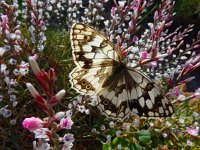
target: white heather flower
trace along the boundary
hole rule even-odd
[[[86,109],[85,112],[88,116],[90,114],[90,110],[88,109]]]
[[[51,5],[52,4],[55,4],[56,2],[56,0],[50,0]]]
[[[186,121],[182,118],[179,118],[179,123],[184,124],[185,122]]]
[[[62,145],[62,149],[60,150],[71,150],[72,146],[73,148],[73,143],[66,142]]]
[[[159,133],[162,131],[160,129],[154,129],[154,132],[155,130],[158,134]]]
[[[49,11],[52,11],[53,7],[51,5],[47,7],[48,12]]]
[[[12,40],[15,40],[16,38],[16,34],[12,33],[11,33],[9,38]]]
[[[120,131],[116,131],[116,136],[119,137],[122,133],[122,131],[118,130]]]
[[[9,60],[9,64],[14,65],[16,65],[17,61],[18,60],[12,58]]]
[[[78,101],[75,100],[71,103],[73,103],[73,106],[77,106],[78,102]]]
[[[101,128],[102,132],[103,131],[106,129],[105,125],[102,125]]]
[[[61,142],[63,142],[64,143],[62,149],[63,150],[72,150],[70,149],[74,146],[73,145],[72,143],[73,143],[75,139],[74,140],[74,135],[72,134],[66,134],[62,137],[64,138],[61,138]]]
[[[2,114],[4,118],[8,118],[12,115],[11,111],[4,107],[0,109],[0,114]]]
[[[181,101],[187,100],[185,99],[187,98],[183,95],[179,95],[177,99]]]
[[[4,55],[2,54],[4,54],[6,50],[2,47],[0,47],[0,57]]]
[[[71,117],[73,114],[71,110],[66,111],[65,113],[67,117]]]
[[[35,138],[39,138],[48,139],[49,138],[48,135],[49,131],[50,132],[48,128],[41,128],[37,129],[33,131],[35,135]]]
[[[81,102],[83,98],[83,96],[79,95],[81,96],[77,96],[76,98],[78,103],[82,103]]]
[[[9,86],[17,86],[18,84],[17,80],[15,79],[10,79],[9,84]]]
[[[93,106],[97,106],[98,102],[97,101],[97,96],[95,94],[94,96],[90,96],[91,103],[89,103]]]
[[[1,64],[1,68],[0,72],[5,74],[7,68],[6,64]]]
[[[114,124],[115,125],[113,121],[112,120],[109,124],[110,128],[114,128]]]
[[[69,110],[70,108],[71,110],[73,106],[70,102],[68,105]]]
[[[154,122],[153,124],[151,121],[149,125],[152,127],[154,126]]]
[[[107,135],[106,137],[107,139],[106,143],[110,143],[111,141],[112,136],[111,135]]]
[[[19,102],[16,101],[12,102],[12,107],[16,107],[18,103]]]
[[[86,109],[84,105],[78,105],[78,111],[82,113],[85,112]]]
[[[168,134],[166,133],[162,133],[163,138],[167,138],[168,136]]]
[[[16,95],[10,95],[10,101],[12,102],[16,101]]]
[[[21,45],[14,45],[15,51],[18,52],[22,50],[23,49],[19,46]]]
[[[19,70],[18,69],[14,69],[13,72],[14,75],[19,75]]]
[[[51,150],[52,149],[50,145],[47,141],[43,140],[42,142],[45,142],[39,145],[39,146],[34,149],[38,148],[36,149],[38,150]],[[41,139],[40,142],[41,143]]]
[[[118,144],[117,147],[118,150],[121,150],[122,149],[122,145],[120,144]]]
[[[193,146],[193,142],[188,139],[187,141],[187,145],[192,147]]]
[[[22,74],[20,75],[26,75],[28,73],[29,69],[29,63],[27,63],[23,61],[22,61],[19,66],[20,70],[19,68],[19,72]]]
[[[199,115],[199,113],[195,112],[193,112],[193,115],[196,119]]]
[[[171,123],[167,121],[165,124],[168,128],[169,127],[172,125]]]

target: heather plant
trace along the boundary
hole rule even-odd
[[[170,0],[153,1],[139,0],[128,1],[89,0],[88,2],[79,0],[49,0],[45,1],[39,0],[27,0],[23,1],[0,1],[0,88],[0,125],[1,129],[0,134],[0,147],[3,149],[33,149],[37,150],[58,149],[102,149],[106,150],[113,149],[192,149],[199,148],[200,143],[199,134],[199,122],[200,89],[198,88],[191,92],[187,92],[187,84],[195,80],[195,76],[189,76],[192,71],[196,70],[199,66],[200,33],[196,33],[197,37],[190,42],[186,42],[187,38],[193,30],[193,25],[189,25],[185,28],[179,27],[173,29],[173,18],[175,14],[173,10],[176,1]],[[81,95],[70,88],[69,77],[69,73],[74,67],[71,52],[69,34],[71,26],[77,22],[82,22],[90,25],[101,31],[114,43],[117,48],[122,50],[122,54],[127,54],[126,60],[129,66],[134,67],[143,72],[154,80],[162,89],[173,104],[175,109],[174,115],[169,118],[156,118],[134,117],[125,120],[108,118],[101,114],[97,107],[97,100],[96,96]]]

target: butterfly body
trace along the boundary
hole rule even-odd
[[[164,95],[158,86],[144,74],[134,68],[128,67],[126,65],[123,61],[123,57],[120,50],[116,49],[112,43],[100,32],[92,28],[87,25],[80,23],[78,23],[73,25],[70,35],[72,46],[73,52],[72,52],[74,61],[76,66],[70,74],[70,80],[72,87],[78,92],[82,94],[94,95],[95,94],[97,95],[97,99],[98,107],[102,113],[109,117],[126,118],[132,115],[135,115],[151,117],[167,117],[172,115],[174,111],[173,107],[169,100]]]

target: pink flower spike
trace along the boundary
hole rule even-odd
[[[33,98],[37,98],[35,97],[40,96],[36,89],[35,89],[31,83],[26,83],[26,85],[29,91],[33,97]]]
[[[199,127],[197,126],[191,128],[187,127],[186,130],[191,136],[198,136],[199,131]]]
[[[40,119],[39,118],[31,117],[32,118],[28,118],[24,119],[23,124],[22,122],[23,127],[27,129],[31,132],[32,132],[37,129],[44,127],[45,122],[44,122]]]
[[[41,107],[42,107],[45,112],[47,112],[48,109],[47,108],[45,99],[43,98],[42,97],[33,86],[31,83],[26,83],[26,85],[29,91],[33,97],[35,102]]]
[[[56,76],[54,68],[50,68],[48,72],[49,77],[50,79],[50,83],[51,81],[53,85],[56,80]]]
[[[42,72],[41,71],[34,57],[31,56],[27,59],[29,59],[29,62],[35,76],[36,76],[40,73],[38,72]]]
[[[73,122],[70,117],[66,117],[68,118],[62,118],[60,122],[59,127],[62,129],[71,129],[71,128],[73,124]]]
[[[52,86],[53,86],[56,79],[56,77],[55,72],[53,68],[50,69],[48,73],[42,70],[41,71],[37,63],[34,58],[35,57],[30,56],[29,59],[30,64],[36,78],[39,83],[45,92],[49,96],[51,97],[53,93],[52,92]]]
[[[52,107],[53,106],[62,99],[63,95],[64,96],[66,92],[65,90],[62,90],[60,91],[54,96],[50,99],[49,103]]]

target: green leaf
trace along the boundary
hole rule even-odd
[[[129,140],[126,138],[117,137],[115,138],[114,139],[111,144],[113,149],[114,148],[116,148],[120,143],[122,146],[123,147],[127,147],[129,143]]]
[[[103,150],[111,150],[112,148],[111,144],[103,144],[102,149]]]
[[[141,130],[137,132],[136,135],[137,140],[142,143],[149,143],[151,140],[151,135],[149,131],[147,130]]]
[[[150,132],[147,130],[141,130],[137,132],[137,136],[151,136]]]
[[[151,140],[151,136],[139,136],[138,138],[139,142],[144,143],[149,143]]]
[[[137,144],[133,143],[130,143],[128,147],[130,150],[143,150],[141,146]]]

